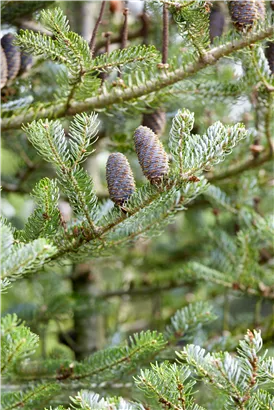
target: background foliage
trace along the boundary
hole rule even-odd
[[[273,2],[266,2],[263,19],[259,7],[262,2],[241,2],[256,4],[252,26],[240,30],[232,24],[226,2],[182,1],[162,1],[130,2],[104,2],[2,2],[2,34],[17,33],[15,41],[20,50],[32,55],[31,68],[7,80],[1,91],[2,107],[2,337],[3,409],[23,408],[28,409],[213,409],[270,409],[273,405],[273,338],[274,334],[273,287],[273,141],[273,54],[264,51],[273,49]],[[113,151],[125,154],[132,168],[137,188],[127,202],[118,208],[109,198],[105,168],[108,156]],[[158,183],[144,176],[135,151],[133,134],[142,123],[158,133],[148,157],[148,148],[141,145],[139,150],[145,161],[158,154],[146,174],[164,169],[161,159],[168,155],[170,171]],[[101,9],[103,13],[94,44],[91,39]],[[164,25],[168,25],[169,39],[167,49]],[[11,49],[22,64],[22,56]]]

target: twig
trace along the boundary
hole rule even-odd
[[[168,57],[168,49],[169,35],[169,31],[168,12],[168,8],[166,3],[164,3],[163,6],[163,29],[162,48],[162,63],[165,64],[167,63]]]
[[[128,40],[132,40],[137,38],[143,36],[143,26],[142,28],[136,31],[132,32],[128,32]],[[102,48],[106,46],[106,40],[102,40],[96,44],[95,49],[95,53]],[[120,34],[115,36],[116,37],[112,37],[112,44],[121,43],[122,39],[121,32]]]
[[[128,8],[124,8],[123,12],[124,18],[124,22],[121,34],[121,49],[122,49],[126,48],[128,39],[128,13],[129,9]]]
[[[271,36],[274,32],[274,27],[270,27],[258,33],[251,33],[240,39],[217,47],[204,54],[203,59],[189,64],[185,67],[168,72],[163,72],[153,80],[149,80],[144,84],[137,86],[125,88],[122,92],[117,93],[116,90],[112,92],[89,98],[84,101],[71,101],[70,108],[66,112],[66,103],[60,102],[52,103],[37,112],[36,106],[26,112],[2,120],[2,130],[20,128],[23,122],[29,122],[35,119],[46,118],[53,118],[62,117],[66,115],[73,115],[84,111],[105,108],[121,101],[126,102],[154,92],[169,86],[192,76],[206,67],[214,64],[223,57],[228,56],[241,49],[246,47],[251,44]]]
[[[143,44],[148,44],[149,25],[149,18],[146,12],[144,11],[140,17],[140,18],[142,21],[142,27],[141,31],[143,38]],[[130,38],[130,33],[128,36],[129,40]]]
[[[89,46],[91,55],[95,54],[94,53],[95,44],[95,40],[99,25],[100,25],[104,10],[106,2],[107,1],[103,0],[101,6],[99,16],[95,24],[95,26],[93,30],[90,42],[89,41]]]
[[[106,39],[105,52],[108,56],[110,49],[110,42],[111,34],[113,33],[109,32],[106,32],[104,35],[104,36]]]
[[[124,8],[123,13],[124,17],[124,21],[121,33],[121,49],[125,49],[127,45],[128,35],[128,8]],[[118,77],[121,77],[121,72],[119,69],[118,73]]]
[[[229,178],[243,172],[247,170],[256,168],[264,163],[272,159],[273,153],[271,152],[266,152],[266,153],[257,158],[253,158],[253,157],[237,165],[232,165],[226,170],[217,174],[211,173],[206,174],[206,179],[207,177],[208,181],[213,182]]]
[[[141,287],[133,289],[119,289],[98,294],[96,297],[100,299],[106,299],[115,297],[128,296],[132,296],[149,295],[175,289],[183,288],[187,285],[193,285],[195,282],[195,278],[192,280],[185,279],[177,282],[172,281],[172,282],[167,284],[156,286]],[[274,299],[274,295],[272,291],[271,293],[264,295],[262,290],[250,288],[246,286],[241,284],[237,284],[237,286],[233,283],[219,280],[214,278],[211,281],[225,287],[225,288],[230,289],[251,295],[259,295],[268,299]]]
[[[107,33],[104,33],[104,36],[106,39],[105,52],[108,56],[110,49],[110,44],[111,34],[113,33],[109,32],[105,32]],[[101,79],[102,79],[102,83],[104,82],[107,76],[107,73],[106,72],[102,72],[100,75]]]

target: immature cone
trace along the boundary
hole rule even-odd
[[[254,23],[258,20],[263,20],[265,16],[265,5],[263,0],[251,0],[249,1],[229,1],[228,6],[229,4],[229,9],[232,21],[234,25],[238,31],[242,31],[249,28],[251,29]]]
[[[269,42],[271,41],[267,42],[267,47],[265,52],[272,74],[274,74],[274,42]]]
[[[143,118],[142,125],[147,127],[151,129],[156,135],[160,136],[163,132],[165,128],[166,122],[166,113],[160,109],[159,109],[151,113],[145,114],[144,113]]]
[[[211,10],[209,19],[210,21],[210,27],[209,25],[210,33],[210,40],[212,44],[214,38],[222,35],[225,22],[225,18],[218,4],[214,4]]]
[[[6,56],[8,71],[8,79],[14,79],[18,74],[20,69],[21,59],[21,54],[19,49],[17,46],[13,45],[14,37],[15,36],[11,33],[7,33],[9,34],[4,35],[1,40],[1,44],[4,50]]]
[[[129,198],[133,194],[135,190],[135,183],[132,171],[129,164],[127,158],[123,154],[119,153],[112,153],[109,157],[107,162],[106,169],[106,176],[109,193],[112,201],[118,205],[122,206]]]
[[[1,90],[4,87],[7,81],[7,77],[8,73],[7,63],[5,53],[1,45]]]
[[[138,159],[144,174],[148,179],[152,183],[157,183],[161,181],[164,175],[168,174],[169,168],[168,161],[168,157],[158,137],[154,134],[152,130],[147,127],[143,126],[139,126],[136,130],[134,136],[135,149],[138,157]]]

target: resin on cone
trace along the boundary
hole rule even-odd
[[[147,127],[143,126],[139,126],[136,130],[134,136],[135,149],[137,154],[138,159],[144,174],[151,183],[159,183],[168,172],[169,171],[168,158],[167,154],[164,149],[162,144],[156,134],[152,130]]]
[[[109,157],[107,162],[106,169],[106,176],[109,194],[113,202],[121,207],[125,203],[134,192],[135,190],[135,183],[133,175],[131,168],[127,159],[123,154],[119,153],[112,153]]]

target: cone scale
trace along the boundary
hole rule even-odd
[[[168,174],[169,168],[168,161],[168,157],[164,149],[162,144],[156,134],[152,130],[147,127],[143,126],[139,126],[136,130],[134,136],[134,140],[136,153],[143,172],[146,177],[152,184],[156,184],[162,181],[163,177]]]
[[[106,176],[109,193],[112,200],[116,205],[122,206],[130,197],[134,193],[135,189],[135,183],[131,168],[126,157],[120,153],[112,153],[109,157],[107,162],[106,169]]]
[[[18,74],[20,69],[21,61],[21,54],[19,49],[17,46],[13,45],[14,37],[15,36],[11,33],[7,33],[9,34],[4,35],[1,40],[1,46],[3,47],[5,54],[7,63],[8,73],[8,80],[11,80],[15,78]]]
[[[4,51],[1,45],[1,89],[6,85],[8,74],[8,70],[6,56]]]
[[[250,1],[229,1],[228,5],[232,21],[236,29],[240,31],[251,29],[255,22],[259,20],[263,20],[265,16],[265,5],[263,0],[252,0]]]

